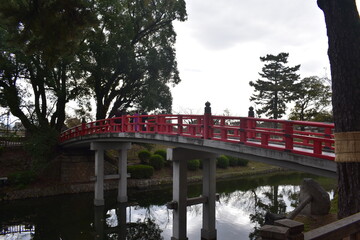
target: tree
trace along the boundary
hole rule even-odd
[[[317,117],[326,113],[329,106],[331,102],[331,91],[330,86],[324,84],[324,79],[314,76],[302,79],[297,85],[297,88],[295,94],[296,98],[295,105],[290,114],[289,119],[293,120],[310,121],[314,121]]]
[[[86,80],[95,97],[96,105],[96,118],[101,119],[113,116],[118,109],[125,110],[130,107],[134,107],[148,111],[158,108],[163,109],[169,112],[171,108],[172,98],[168,84],[177,84],[180,80],[178,73],[174,46],[176,35],[173,28],[172,21],[176,20],[185,21],[186,17],[185,1],[180,0],[135,1],[126,0],[111,0],[107,1],[97,1],[92,9],[98,17],[99,23],[89,34],[82,45],[85,53],[79,56],[81,66],[86,72]]]
[[[91,26],[91,22],[96,18],[89,13],[86,1],[81,0],[67,1],[53,0],[51,1],[6,1],[0,5],[0,94],[1,100],[6,100],[5,104],[14,116],[20,119],[30,138],[27,145],[28,150],[32,152],[37,159],[46,160],[53,151],[57,143],[58,134],[62,127],[65,119],[65,106],[67,102],[79,96],[80,77],[77,73],[74,62],[75,56],[71,53],[77,49],[83,32]]]
[[[285,114],[286,108],[286,104],[293,99],[293,93],[296,82],[299,78],[299,76],[296,72],[300,69],[300,64],[293,67],[288,67],[286,66],[289,53],[280,53],[277,55],[267,55],[264,57],[260,57],[260,60],[265,63],[261,73],[258,73],[262,77],[254,82],[250,80],[249,85],[255,88],[255,93],[250,97],[250,101],[252,101],[263,106],[263,107],[257,110],[258,115],[265,113],[265,115],[273,119],[281,118]]]
[[[329,46],[328,53],[331,67],[332,87],[333,94],[332,99],[335,127],[335,137],[337,151],[336,155],[338,178],[339,207],[338,216],[342,218],[360,211],[360,155],[351,146],[358,145],[360,126],[360,95],[359,93],[360,85],[360,19],[355,0],[318,0],[317,2],[319,7],[324,13],[327,30],[328,42]],[[341,154],[344,149],[349,153]]]

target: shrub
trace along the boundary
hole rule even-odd
[[[146,150],[142,150],[138,152],[138,158],[140,159],[141,163],[145,164],[149,163],[149,158],[150,160],[151,155],[150,151]]]
[[[238,166],[247,166],[249,161],[250,160],[239,158],[238,159],[238,164],[237,162]]]
[[[11,174],[8,179],[9,183],[10,184],[18,187],[19,188],[25,187],[27,185],[31,183],[36,179],[36,175],[35,171],[29,170],[25,171],[24,171]]]
[[[191,159],[193,160],[188,160],[187,165],[188,170],[195,171],[199,169],[200,165],[200,160],[198,159]]]
[[[127,172],[131,174],[131,178],[136,179],[144,179],[151,178],[154,172],[154,168],[152,166],[146,165],[132,165],[127,167]]]
[[[199,167],[201,169],[203,169],[203,159],[199,159],[200,164]]]
[[[164,159],[161,155],[155,154],[151,156],[149,160],[149,164],[153,167],[154,167],[155,170],[159,170],[163,168],[165,164],[165,160]]]
[[[166,161],[167,157],[167,154],[166,150],[162,149],[160,149],[156,151],[155,150],[154,154],[157,154],[162,156],[165,161]]]
[[[238,160],[240,159],[232,156],[226,156],[229,160],[229,166],[233,167],[238,166]]]
[[[228,168],[229,164],[229,159],[224,155],[222,155],[218,157],[217,160],[217,166],[218,168],[222,168],[224,169]]]

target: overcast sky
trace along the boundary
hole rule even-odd
[[[302,78],[312,76],[330,76],[330,68],[327,53],[328,46],[325,23],[323,13],[318,7],[315,0],[186,0],[188,17],[187,22],[175,22],[175,29],[177,33],[176,51],[177,55],[178,67],[182,81],[172,89],[174,113],[185,113],[202,114],[206,101],[211,101],[212,113],[222,115],[225,109],[229,110],[231,115],[246,116],[249,106],[255,106],[248,100],[254,90],[249,85],[249,81],[258,79],[263,64],[258,57],[268,54],[276,55],[281,52],[289,52],[289,66],[301,64],[299,73]],[[358,7],[360,0],[356,0]]]

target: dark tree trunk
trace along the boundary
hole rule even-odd
[[[328,53],[331,67],[332,85],[333,95],[332,100],[335,125],[335,132],[360,132],[360,23],[359,14],[357,10],[355,0],[318,0],[318,5],[324,12],[329,45]],[[338,169],[339,205],[339,209],[338,216],[342,218],[360,211],[360,157],[354,160],[348,161],[342,161],[337,163]]]

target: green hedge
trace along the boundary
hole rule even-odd
[[[249,162],[249,160],[240,158],[238,158],[238,162],[237,165],[240,166],[247,166]]]
[[[131,178],[136,179],[147,179],[152,177],[154,173],[154,169],[152,166],[146,165],[131,165],[127,167],[127,172],[131,174]]]
[[[229,160],[229,166],[233,167],[238,166],[247,166],[249,161],[245,159],[233,157],[231,156],[226,156]]]
[[[147,150],[142,150],[138,152],[138,158],[140,159],[141,163],[146,164],[150,163],[149,162],[149,160],[151,156],[151,152]]]
[[[161,155],[155,154],[151,156],[149,160],[149,164],[153,167],[154,167],[155,170],[159,170],[163,168],[165,164],[165,160],[164,159]]]
[[[191,159],[193,160],[188,160],[187,165],[188,170],[193,171],[195,171],[199,169],[200,167],[200,160],[198,159]]]
[[[238,158],[231,156],[226,156],[229,160],[229,166],[233,167],[238,166]]]
[[[165,161],[167,158],[167,151],[163,149],[160,149],[156,151],[155,150],[154,154],[161,155]]]
[[[229,159],[224,155],[222,155],[218,157],[217,160],[217,166],[218,168],[222,168],[225,169],[229,167]]]
[[[10,185],[17,186],[18,188],[22,188],[36,180],[37,176],[35,171],[31,170],[27,170],[25,171],[19,172],[9,175],[8,180]]]

